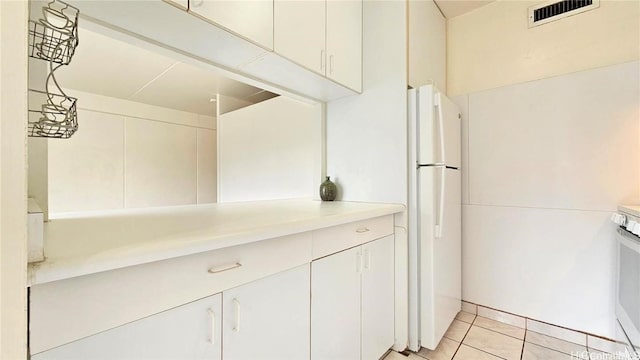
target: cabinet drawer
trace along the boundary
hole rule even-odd
[[[394,223],[392,214],[386,216],[354,222],[325,229],[318,230],[313,232],[312,254],[313,260],[322,257],[389,235],[393,233],[393,229]]]
[[[110,271],[32,286],[30,293],[30,349],[33,354],[193,301],[227,289],[307,263],[311,261],[311,232],[294,235],[237,246]]]

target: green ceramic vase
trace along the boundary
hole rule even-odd
[[[320,185],[319,193],[322,200],[325,201],[334,201],[337,195],[337,188],[335,183],[334,183],[330,180],[330,176],[326,176],[326,180]]]

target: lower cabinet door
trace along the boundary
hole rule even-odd
[[[225,360],[300,360],[309,359],[310,299],[310,265],[306,264],[223,292],[223,356]]]
[[[107,331],[30,356],[32,360],[50,360],[54,359],[67,360],[77,359],[82,360],[157,360],[194,359],[221,360],[221,312],[222,296],[219,294],[201,299]]]
[[[363,267],[362,280],[362,360],[377,360],[394,345],[394,325],[394,236],[392,235],[369,243],[362,246]]]
[[[311,309],[311,360],[360,360],[360,348],[361,321],[360,313],[361,295],[361,247],[356,247],[312,262],[312,271],[311,286],[312,290]]]

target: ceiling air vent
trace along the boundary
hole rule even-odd
[[[534,27],[569,16],[597,8],[599,5],[599,0],[568,0],[560,1],[554,0],[531,7],[528,12],[529,16],[528,18],[529,28]]]

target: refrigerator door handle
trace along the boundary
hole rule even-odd
[[[441,97],[441,93],[436,93],[434,97],[434,103],[437,108],[437,112],[439,125],[439,142],[440,148],[441,164],[446,164],[445,149],[445,139],[444,122],[443,109]]]
[[[437,217],[437,222],[435,226],[435,238],[442,238],[442,229],[444,225],[444,207],[445,187],[446,171],[446,167],[440,167],[441,173],[440,186],[439,197],[439,201],[438,208],[439,206]]]

